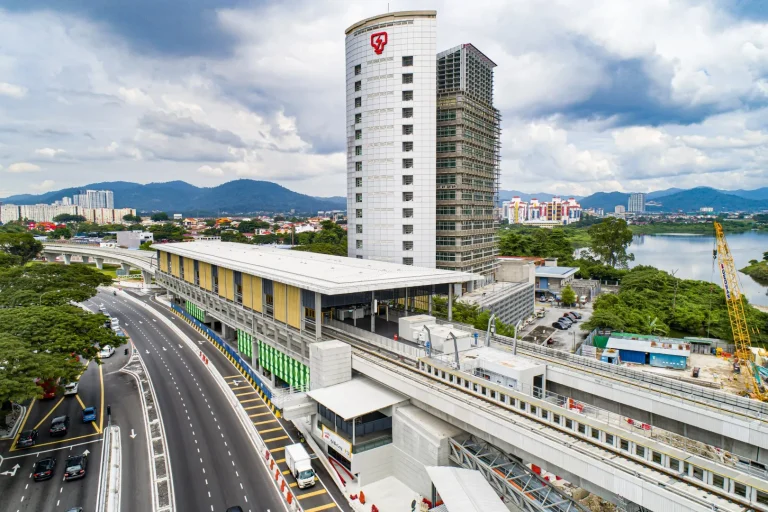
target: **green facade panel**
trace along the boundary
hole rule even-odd
[[[260,365],[294,388],[305,388],[309,383],[309,368],[300,362],[276,349],[258,340],[258,352]]]
[[[205,322],[205,311],[199,307],[195,304],[188,300],[185,303],[186,311],[196,319],[201,322]]]

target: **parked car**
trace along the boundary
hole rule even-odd
[[[108,358],[115,354],[115,350],[113,347],[109,345],[105,345],[105,346],[101,348],[100,354],[100,358]]]
[[[70,419],[68,415],[63,415],[65,416],[60,416],[53,419],[50,427],[49,432],[51,436],[66,436],[68,432],[68,428],[70,423]]]
[[[539,299],[540,302],[545,303],[547,302],[547,297],[545,296],[541,296]]]
[[[40,481],[49,479],[53,477],[54,472],[56,464],[56,459],[52,457],[47,457],[37,461],[33,467],[33,479],[36,481]]]
[[[569,316],[564,316],[557,320],[560,322],[566,324],[569,328],[574,322]]]
[[[76,395],[78,391],[79,386],[79,382],[74,382],[66,385],[64,389],[65,389],[64,394],[65,396],[72,395]]]
[[[574,315],[576,318],[577,319],[581,320],[583,318],[582,314],[579,313],[574,311],[570,311],[569,313],[570,315]]]
[[[557,322],[552,323],[552,327],[553,327],[560,330],[565,330],[569,327],[563,323],[559,321],[555,321]]]
[[[82,417],[83,423],[87,423],[92,422],[97,420],[96,407],[85,407],[82,412]]]
[[[66,468],[64,476],[64,480],[67,481],[82,478],[85,476],[86,472],[88,458],[85,454],[81,455],[69,456],[66,461]]]
[[[21,432],[18,439],[16,443],[16,448],[27,448],[31,447],[35,445],[38,437],[38,431],[33,429]]]
[[[577,321],[577,317],[572,313],[570,312],[568,312],[564,314],[563,317],[569,318],[571,321],[575,323]]]

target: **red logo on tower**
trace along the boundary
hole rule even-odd
[[[378,55],[383,54],[384,48],[388,41],[388,36],[386,32],[381,32],[379,33],[375,33],[371,35],[371,45],[374,49],[375,53]]]

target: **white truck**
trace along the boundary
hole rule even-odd
[[[302,489],[309,487],[314,486],[316,482],[316,476],[311,464],[311,460],[310,456],[302,444],[298,443],[285,447],[285,459],[289,469],[296,480],[299,488]]]

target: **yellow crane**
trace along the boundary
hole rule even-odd
[[[714,222],[717,248],[716,254],[722,279],[728,313],[736,350],[736,356],[739,360],[746,393],[751,397],[764,401],[768,401],[768,393],[763,392],[760,388],[753,372],[750,356],[751,341],[742,299],[737,272],[733,258],[726,240],[722,225],[718,222]]]

